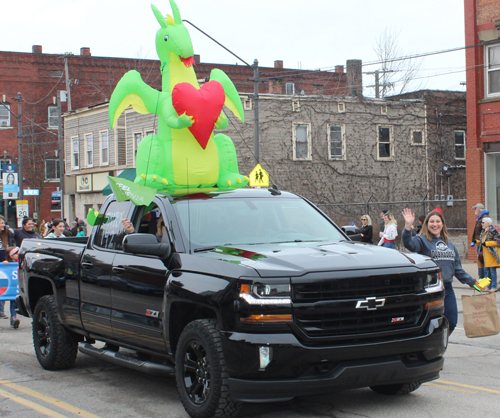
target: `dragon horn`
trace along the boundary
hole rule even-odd
[[[177,24],[181,25],[182,23],[182,21],[178,7],[174,0],[169,0],[172,10],[175,22],[175,24]]]
[[[151,3],[151,7],[156,18],[162,28],[166,28],[167,26],[166,20],[165,19],[162,15],[160,11],[152,4]]]

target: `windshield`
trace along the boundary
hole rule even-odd
[[[319,212],[304,200],[293,198],[240,198],[184,200],[177,201],[174,205],[185,234],[194,246],[205,248],[216,246],[271,243],[317,241],[336,241],[344,239],[340,232]]]

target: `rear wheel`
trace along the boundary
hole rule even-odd
[[[38,360],[42,367],[48,370],[56,370],[68,368],[74,364],[77,354],[78,342],[75,335],[65,329],[59,320],[57,312],[57,307],[54,300],[54,296],[50,295],[46,295],[39,300],[35,308],[32,325],[32,332],[35,352]]]
[[[216,327],[214,319],[203,319],[191,322],[184,329],[180,337],[176,354],[176,376],[179,395],[184,406],[189,415],[194,418],[225,417],[235,417],[239,411],[241,404],[234,402],[230,399],[228,388],[228,375],[225,369],[225,364],[221,341],[220,332]]]
[[[409,383],[373,386],[369,388],[378,393],[388,395],[405,395],[410,393],[416,390],[421,386],[421,382],[411,382]]]

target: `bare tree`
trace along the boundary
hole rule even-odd
[[[405,53],[399,44],[401,30],[397,30],[391,27],[386,27],[377,39],[374,49],[381,64],[379,72],[381,76],[379,89],[380,87],[381,97],[384,97],[390,93],[401,94],[410,90],[417,90],[422,88],[422,82],[417,79],[421,71],[422,59],[410,58],[413,54]]]

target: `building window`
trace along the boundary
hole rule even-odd
[[[243,100],[243,104],[244,110],[252,110],[253,107],[252,103],[252,99],[248,97],[244,97]]]
[[[146,130],[144,133],[144,137],[151,135],[154,135],[154,130]]]
[[[392,128],[388,126],[378,126],[378,159],[382,160],[386,160],[393,159],[392,140]]]
[[[338,103],[338,112],[340,113],[344,113],[345,111],[345,103],[341,102],[342,103]]]
[[[74,169],[78,169],[79,167],[79,139],[77,136],[71,138],[72,148],[72,168]]]
[[[293,83],[286,83],[286,95],[294,95],[295,93],[295,84]]]
[[[51,128],[58,128],[58,108],[55,106],[49,106],[48,109],[48,127]]]
[[[387,105],[382,105],[381,108],[381,114],[383,115],[387,115]]]
[[[101,131],[100,134],[100,155],[101,165],[109,165],[109,145],[108,132],[107,130],[105,131]]]
[[[141,142],[143,138],[142,132],[138,132],[133,134],[134,138],[134,152],[136,155],[138,147]]]
[[[10,125],[10,105],[0,103],[0,127],[9,127]]]
[[[455,143],[455,159],[460,160],[465,160],[465,131],[454,131]]]
[[[311,160],[311,154],[310,149],[311,145],[310,136],[310,124],[298,123],[293,123],[294,147],[294,160]]]
[[[300,101],[297,99],[292,99],[292,111],[295,112],[299,112],[300,110]]]
[[[93,134],[89,133],[91,134],[85,134],[84,139],[85,137],[85,167],[89,168],[93,167]]]
[[[339,125],[328,125],[329,145],[329,159],[345,159],[345,155],[344,130],[343,126]]]
[[[45,162],[45,179],[48,181],[60,180],[59,160],[57,159],[46,159]]]
[[[422,145],[424,144],[423,131],[421,130],[412,130],[411,133],[411,140],[413,145]]]
[[[485,59],[487,61],[485,66],[486,70],[486,91],[488,96],[495,96],[500,95],[500,44],[495,44],[497,45],[487,46],[486,49]]]

